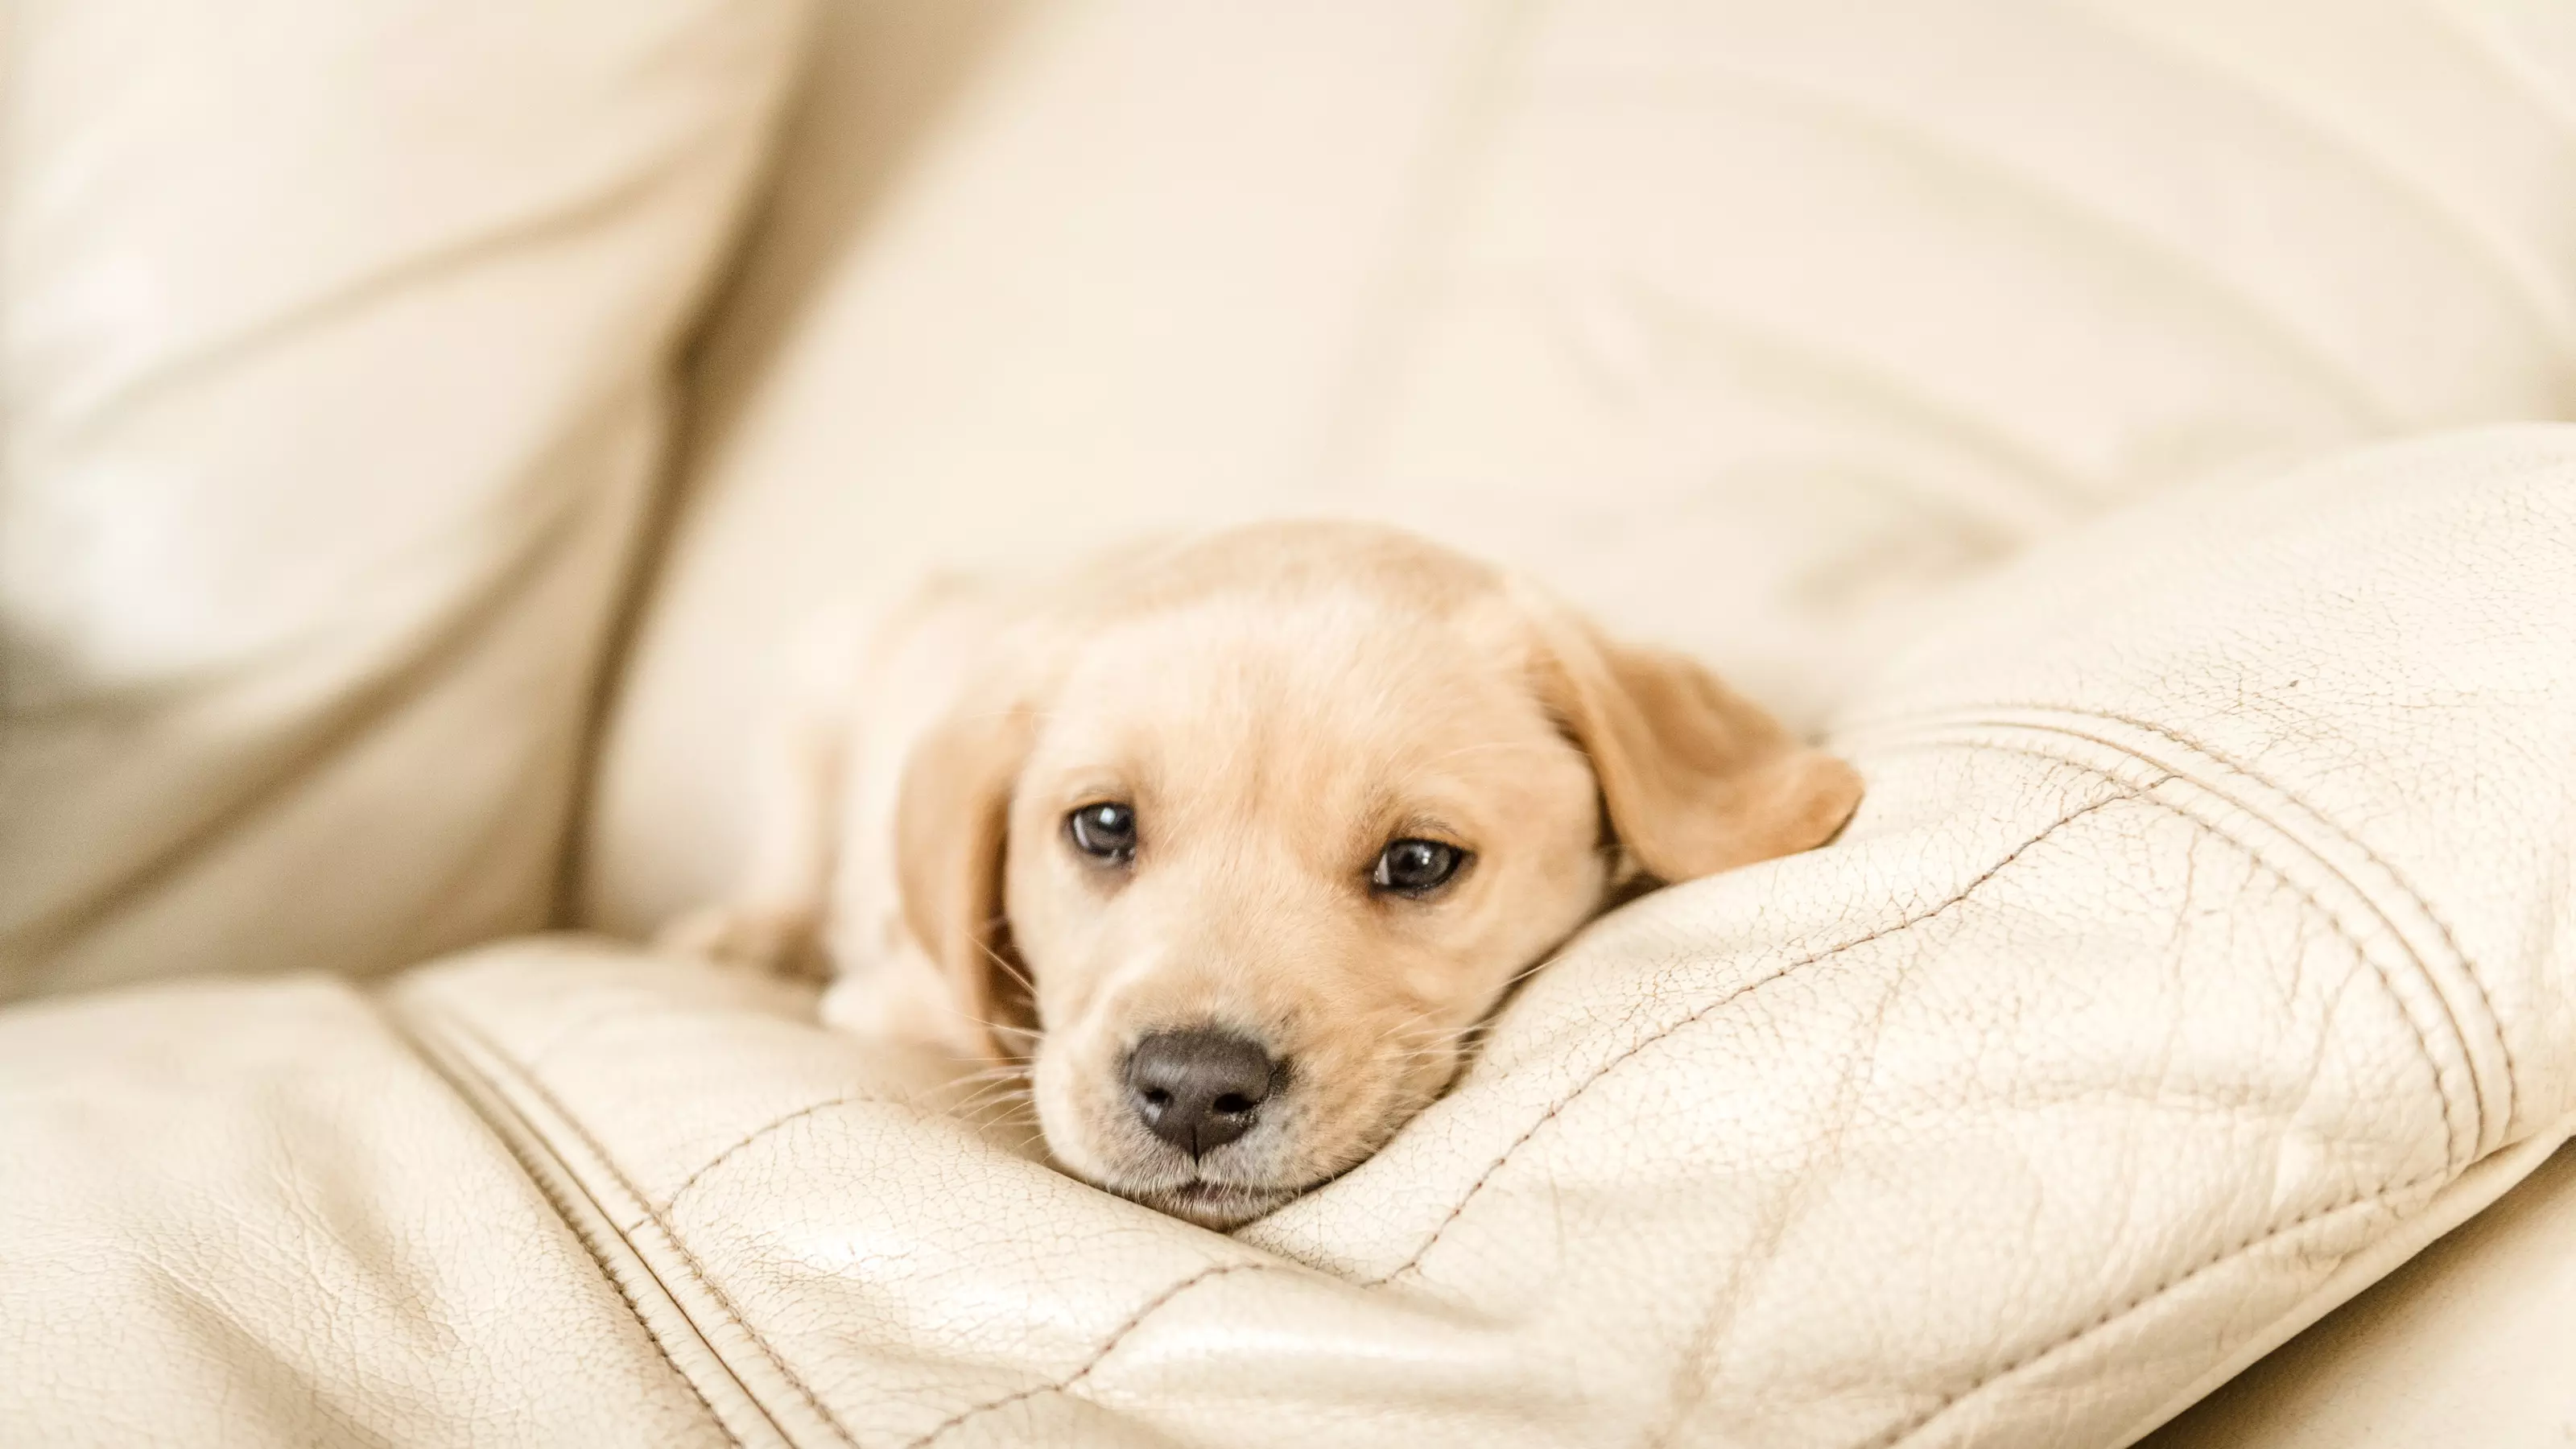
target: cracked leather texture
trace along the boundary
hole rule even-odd
[[[1592,927],[1505,1008],[1463,1082],[1366,1165],[1229,1238],[1089,1190],[945,1114],[937,1072],[809,1026],[776,990],[577,938],[504,945],[403,978],[373,1003],[340,984],[180,987],[33,1007],[0,1021],[0,1424],[25,1441],[296,1442],[382,1433],[399,1442],[526,1442],[580,1419],[571,1441],[931,1445],[2113,1445],[2127,1442],[2507,1188],[2570,1130],[2576,1068],[2576,430],[2539,426],[2425,439],[2113,516],[1992,581],[1857,695],[1835,737],[1871,781],[1863,811],[1830,847],[1653,895]]]

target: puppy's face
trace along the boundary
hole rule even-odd
[[[1781,739],[1775,727],[1670,655],[1649,662],[1687,678],[1626,678],[1590,635],[1484,569],[1411,540],[1371,530],[1273,527],[1232,535],[1156,564],[1150,586],[1109,580],[1024,644],[1015,688],[970,704],[948,744],[917,755],[906,789],[908,913],[953,952],[969,1010],[1033,1025],[1032,1093],[1049,1148],[1070,1171],[1176,1215],[1220,1228],[1250,1219],[1364,1159],[1450,1082],[1464,1038],[1514,980],[1601,907],[1622,851],[1669,878],[1815,843],[1840,822],[1858,793],[1845,768]],[[1641,788],[1729,818],[1692,832],[1622,807]],[[981,831],[929,830],[923,810],[985,823]],[[1703,786],[1717,768],[1741,798],[1714,801]]]
[[[1033,982],[1043,1032],[1031,1083],[1047,1141],[1067,1168],[1182,1216],[1213,1223],[1239,1222],[1360,1161],[1449,1082],[1462,1038],[1513,978],[1593,913],[1607,880],[1593,773],[1527,687],[1517,653],[1482,620],[1408,616],[1360,593],[1328,588],[1292,597],[1222,596],[1112,624],[1083,647],[1040,722],[1010,810],[1006,905],[1012,938]]]

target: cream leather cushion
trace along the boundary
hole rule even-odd
[[[2142,1432],[2510,1186],[2576,1121],[2576,481],[2576,427],[2475,433],[2376,451],[2239,494],[2206,489],[2044,550],[1858,696],[1842,736],[1872,790],[1844,837],[1825,849],[1660,893],[1598,924],[1508,1007],[1463,1083],[1368,1164],[1229,1239],[1083,1188],[932,1111],[909,1066],[795,1019],[744,981],[579,941],[506,946],[405,979],[373,1009],[345,984],[172,988],[0,1015],[0,1419],[40,1443],[116,1437],[261,1444],[332,1440],[970,1445],[2116,1445]]]
[[[2568,1382],[2569,1310],[2576,1302],[2576,1146],[2568,1146],[2492,1206],[2149,1438],[2149,1449],[2444,1449],[2576,1443],[2576,1387]]]
[[[826,594],[894,590],[925,564],[1013,563],[1140,530],[1299,510],[1386,516],[1533,569],[1632,633],[1688,646],[1804,725],[1816,722],[1936,589],[2121,500],[2343,443],[2458,423],[2576,415],[2576,36],[2565,8],[2496,0],[1600,0],[1540,7],[1428,0],[1213,6],[1180,0],[893,1],[836,8],[781,169],[780,199],[710,353],[684,516],[619,709],[590,840],[589,919],[634,932],[718,889],[741,849],[744,745],[776,647]]]
[[[202,7],[142,0],[25,0],[0,30],[6,160],[0,171],[0,998],[195,970],[378,969],[546,921],[605,638],[668,432],[672,350],[763,145],[798,31],[795,0],[551,0],[546,5],[258,0]]]

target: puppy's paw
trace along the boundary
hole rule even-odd
[[[861,1038],[892,1039],[884,995],[875,983],[856,975],[844,974],[831,982],[818,1001],[817,1014],[822,1025]]]
[[[978,1024],[958,1010],[946,980],[926,955],[908,945],[879,958],[853,963],[834,977],[818,1003],[818,1015],[823,1025],[854,1036],[926,1047],[962,1059],[983,1060],[990,1049]]]
[[[823,947],[819,914],[805,909],[720,904],[700,908],[675,919],[658,933],[654,947],[662,953],[703,958],[720,965],[796,979],[823,980],[830,976],[830,961]]]

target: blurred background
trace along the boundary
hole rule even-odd
[[[1285,512],[1382,516],[1529,569],[1629,634],[1690,648],[1809,730],[1965,584],[2024,546],[2149,494],[2259,476],[2294,458],[2387,436],[2576,412],[2576,7],[2521,0],[1481,0],[1228,5],[1099,0],[574,0],[501,5],[24,0],[10,13],[0,294],[6,473],[0,484],[0,997],[209,970],[378,970],[549,922],[638,933],[722,883],[741,839],[746,741],[795,624],[834,597],[882,597],[930,566],[1010,568],[1128,534]]]

